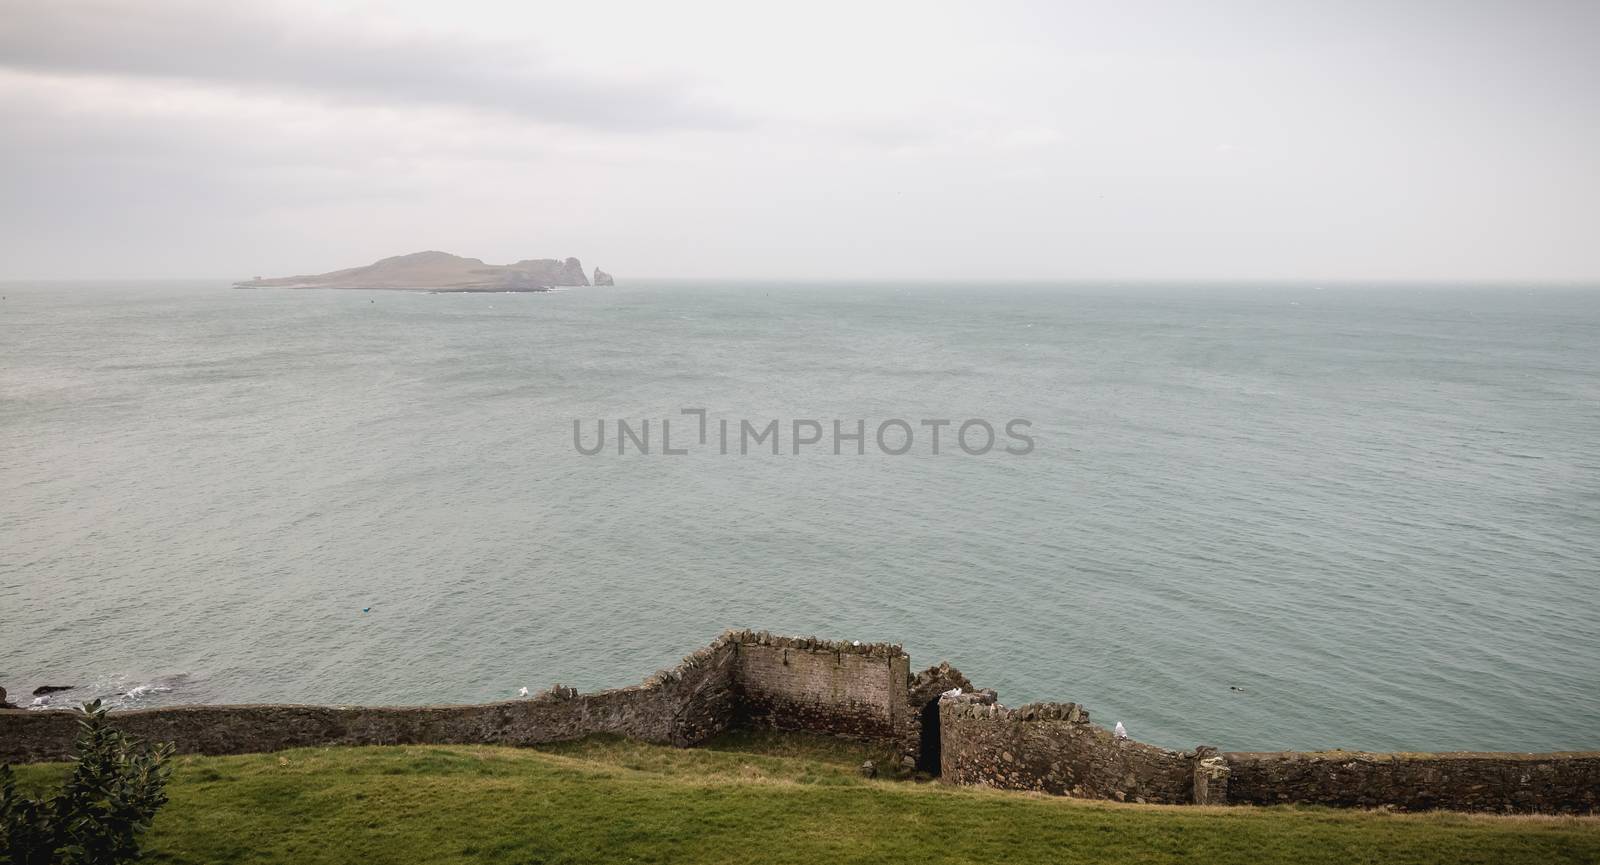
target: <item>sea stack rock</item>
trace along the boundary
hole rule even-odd
[[[588,286],[589,282],[578,259],[574,257],[569,257],[563,262],[556,285],[571,286]]]
[[[593,286],[614,286],[614,278],[609,274],[597,267],[594,269],[593,282]]]

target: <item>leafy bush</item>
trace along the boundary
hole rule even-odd
[[[106,718],[108,710],[97,700],[84,706],[75,745],[75,767],[59,793],[47,799],[33,800],[18,793],[10,765],[0,767],[0,863],[7,865],[111,865],[139,858],[138,839],[167,800],[165,789],[171,770],[168,762],[174,748],[170,743],[150,747],[112,727]]]

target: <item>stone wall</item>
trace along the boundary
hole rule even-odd
[[[1013,709],[971,698],[944,699],[940,705],[942,777],[952,783],[1041,792],[1079,797],[1176,804],[1193,801],[1195,755],[1166,750],[1128,739],[1117,740],[1111,732],[1090,723],[1087,711],[1074,704],[1039,703]]]
[[[427,743],[479,743],[530,745],[608,732],[652,742],[690,747],[736,725],[905,743],[909,760],[917,757],[915,715],[908,703],[909,659],[899,646],[776,636],[763,632],[729,631],[670,670],[659,672],[638,686],[585,694],[557,686],[533,699],[483,705],[415,707],[345,707],[277,705],[187,706],[115,712],[117,724],[137,736],[176,743],[180,752],[217,754],[263,752],[302,746]],[[61,758],[68,754],[77,723],[71,712],[0,710],[0,761],[23,762]],[[965,679],[944,664],[924,684]]]
[[[955,783],[1083,797],[1170,804],[1298,804],[1426,810],[1562,813],[1592,813],[1600,808],[1600,753],[1400,753],[1321,752],[1221,753],[1204,745],[1190,752],[1168,750],[1127,739],[1117,740],[1111,732],[1090,723],[1087,712],[1074,704],[1038,704],[1010,709],[967,696],[941,701],[941,756],[945,780]]]
[[[752,727],[794,731],[805,730],[861,739],[900,740],[906,735],[909,658],[898,645],[852,643],[741,632],[729,636],[739,644],[737,680],[739,721]]]
[[[972,693],[977,690],[967,678],[947,662],[942,662],[911,677],[906,697],[907,709],[901,751],[903,768],[919,770],[936,775],[941,773],[940,733],[937,702],[942,694],[957,688],[964,693]]]
[[[343,707],[276,705],[190,706],[116,712],[111,715],[120,728],[147,740],[173,742],[181,753],[219,754],[265,752],[304,746],[415,744],[485,744],[530,745],[578,738],[597,733],[612,733],[651,742],[681,746],[695,745],[728,728],[734,719],[733,689],[738,647],[725,637],[684,659],[677,668],[656,673],[641,685],[584,695],[558,686],[534,699],[470,706],[397,707]],[[76,712],[0,710],[0,762],[29,762],[68,757],[77,726]]]
[[[144,739],[174,742],[180,752],[216,754],[259,752],[306,746],[400,744],[540,744],[605,732],[675,746],[694,746],[725,730],[742,726],[815,732],[898,743],[906,764],[940,772],[951,783],[1151,803],[1288,804],[1590,814],[1600,807],[1600,753],[1516,754],[1375,754],[1348,752],[1219,753],[1206,747],[1183,753],[1124,739],[1090,723],[1087,711],[1074,704],[1041,703],[1008,710],[946,663],[911,677],[908,657],[899,645],[850,643],[733,631],[637,686],[586,694],[558,686],[535,698],[483,705],[385,708],[306,706],[187,706],[113,713],[117,725]],[[0,709],[0,763],[51,760],[68,756],[77,725],[75,712]],[[925,722],[923,712],[929,702],[955,687],[963,696],[941,699]],[[923,744],[937,748],[938,761],[919,760]],[[937,718],[938,732],[923,728]]]
[[[1229,771],[1227,802],[1242,804],[1272,804],[1293,803],[1364,807],[1388,806],[1403,810],[1447,810],[1556,813],[1592,813],[1600,808],[1600,754],[1575,752],[1542,754],[1496,753],[1412,753],[1382,754],[1334,751],[1322,752],[1229,753],[1221,755]]]

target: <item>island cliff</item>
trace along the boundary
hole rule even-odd
[[[613,277],[608,273],[596,267],[594,271],[593,282],[593,286],[615,286]]]
[[[528,259],[505,265],[489,265],[477,258],[466,258],[439,251],[426,251],[382,259],[374,264],[321,274],[247,280],[234,283],[235,288],[310,288],[404,290],[450,292],[525,292],[548,291],[555,287],[586,286],[590,284],[578,259]]]

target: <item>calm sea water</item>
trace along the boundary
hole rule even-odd
[[[1008,703],[1073,699],[1146,741],[1177,747],[1551,750],[1600,747],[1600,292],[1535,288],[646,283],[538,296],[238,291],[213,283],[3,285],[0,316],[0,682],[16,697],[42,683],[74,683],[128,705],[249,700],[395,704],[497,700],[559,681],[587,690],[633,683],[732,626],[906,644],[917,669],[946,657]],[[714,444],[680,457],[576,453],[571,422],[672,417],[674,442],[692,443],[696,405],[716,420],[945,418],[1032,421],[1033,454],[969,456],[919,439],[908,456],[832,454],[828,442],[802,453],[719,455]]]

